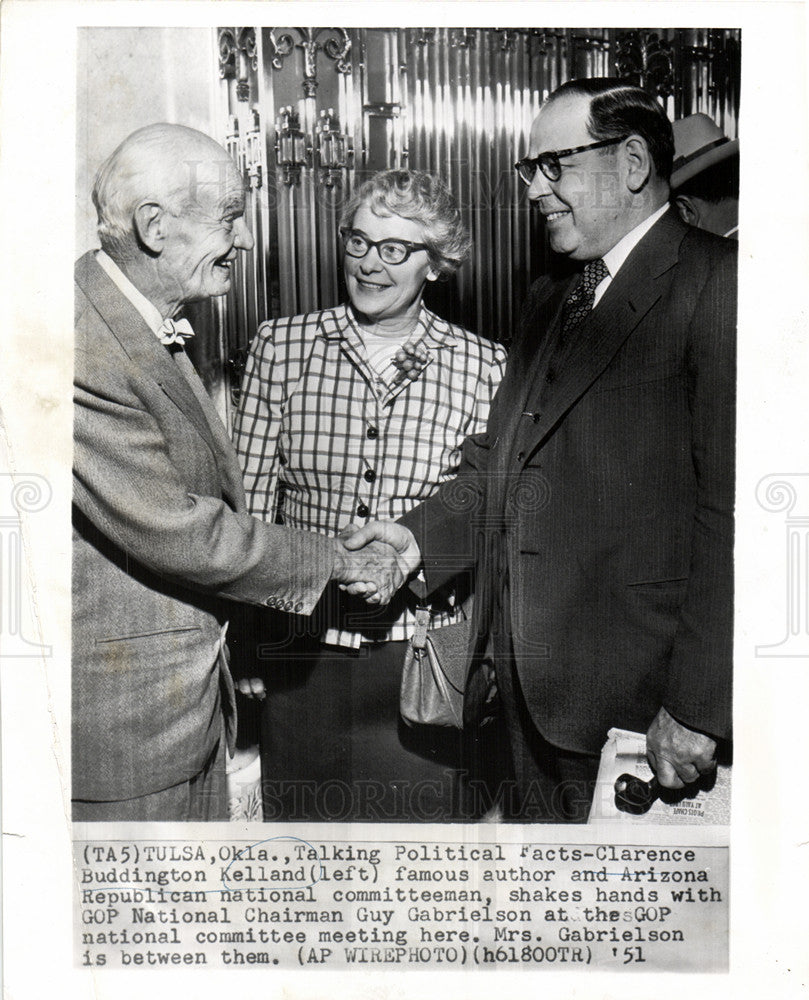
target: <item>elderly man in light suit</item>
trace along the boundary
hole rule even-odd
[[[235,731],[234,697],[225,644],[226,598],[308,615],[331,579],[343,585],[357,581],[370,600],[386,599],[403,578],[395,557],[387,546],[358,558],[335,540],[264,523],[247,515],[239,465],[225,429],[181,345],[193,331],[177,314],[185,303],[226,294],[237,254],[254,246],[243,218],[244,200],[242,179],[224,150],[206,135],[181,126],[152,125],[131,134],[99,169],[94,190],[102,251],[86,253],[76,264],[76,315],[73,582],[73,810],[74,820],[226,820],[224,753]]]

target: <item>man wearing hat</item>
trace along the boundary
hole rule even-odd
[[[709,116],[700,113],[688,116],[673,123],[675,155],[671,180],[672,200],[684,222],[722,236],[736,239],[738,231],[739,167],[739,143],[737,139],[729,140]]]

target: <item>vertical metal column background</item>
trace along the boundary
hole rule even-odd
[[[736,29],[311,28],[219,28],[216,36],[222,87],[220,135],[241,165],[250,191],[248,217],[257,241],[253,259],[239,266],[234,288],[220,314],[234,388],[243,355],[262,319],[327,307],[344,296],[336,233],[341,207],[357,184],[380,168],[406,167],[440,173],[455,193],[474,240],[472,257],[450,282],[430,286],[428,304],[440,314],[496,340],[509,339],[529,283],[547,267],[548,254],[539,219],[532,213],[512,165],[527,149],[530,124],[549,93],[569,77],[618,75],[655,92],[672,118],[702,110],[711,115],[732,139],[738,134],[741,37]]]

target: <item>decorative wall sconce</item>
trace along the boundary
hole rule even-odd
[[[251,126],[245,133],[244,140],[247,171],[251,190],[261,188],[263,182],[262,165],[262,145],[261,122],[258,110],[254,108],[252,112],[252,119]]]
[[[300,128],[300,115],[290,106],[280,108],[278,121],[276,127],[276,158],[278,166],[282,169],[284,182],[288,186],[297,185],[300,181],[302,167],[311,165],[311,147],[307,146],[306,137]]]
[[[296,43],[292,34],[288,31],[283,31],[276,36],[277,29],[272,29],[268,34],[268,40],[273,55],[272,65],[275,70],[280,70],[286,58],[297,48],[301,49],[304,57],[304,62],[302,86],[305,97],[314,98],[318,87],[317,72],[317,54],[321,51],[334,62],[336,71],[342,74],[352,73],[351,54],[351,39],[346,29],[337,27],[297,27],[289,30],[297,32],[302,40]]]
[[[239,140],[239,124],[238,119],[234,114],[228,115],[227,126],[225,136],[225,146],[229,154],[237,164],[240,170],[244,169],[241,160],[241,154]]]
[[[476,29],[466,28],[450,29],[450,45],[455,48],[477,48],[477,36]]]
[[[664,98],[673,93],[675,85],[674,49],[671,43],[652,32],[638,30],[618,34],[615,52],[615,63],[617,75]]]
[[[229,114],[224,145],[236,163],[243,177],[249,184],[251,191],[260,188],[263,184],[261,120],[258,110],[254,108],[251,112],[249,127],[241,133],[238,117]]]
[[[341,132],[339,120],[332,109],[320,111],[320,117],[316,127],[316,136],[319,168],[322,172],[323,182],[326,187],[332,187],[341,181],[341,171],[349,166],[349,160],[353,155],[350,138]]]
[[[236,92],[237,100],[247,102],[250,98],[249,74],[257,72],[257,45],[254,27],[227,27],[218,29],[219,53],[219,65],[220,79],[237,79]]]

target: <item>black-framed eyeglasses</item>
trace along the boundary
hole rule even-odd
[[[370,240],[362,231],[342,228],[339,233],[347,254],[356,258],[364,258],[371,248],[376,247],[380,258],[385,264],[396,265],[405,262],[413,252],[420,250],[429,250],[426,244],[391,238],[375,241]]]
[[[533,181],[538,167],[547,179],[554,182],[560,179],[562,172],[562,166],[560,159],[585,151],[610,146],[621,142],[629,136],[625,135],[618,138],[607,139],[568,149],[544,152],[535,157],[524,157],[516,163],[515,167],[521,179],[529,186]]]

